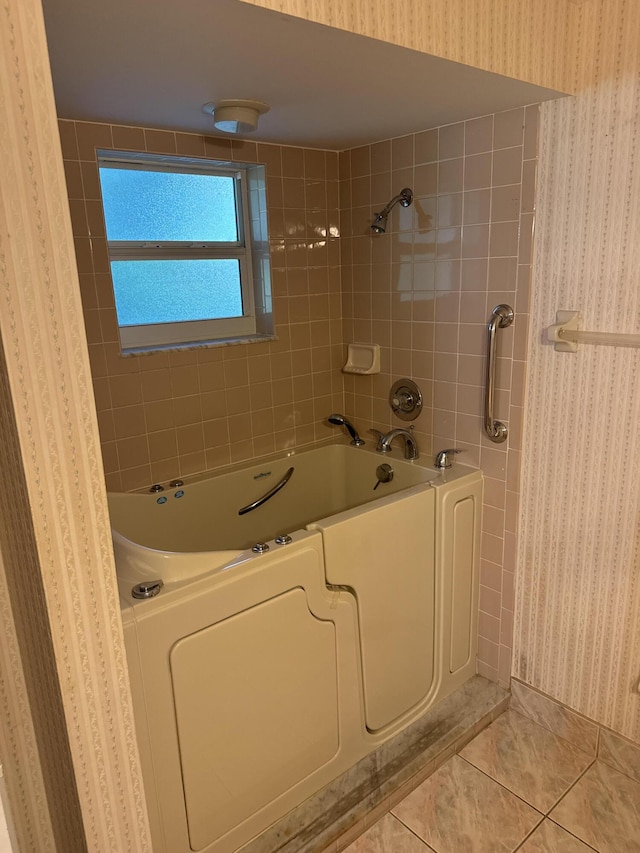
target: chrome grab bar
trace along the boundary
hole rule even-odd
[[[238,510],[238,515],[243,515],[261,506],[271,498],[287,484],[291,477],[294,471],[294,467],[290,467],[280,481],[276,484],[265,494],[251,503]]]
[[[508,430],[504,423],[494,419],[493,415],[496,361],[496,353],[495,338],[496,328],[506,328],[512,324],[514,317],[513,309],[509,305],[501,304],[494,308],[488,324],[488,346],[486,368],[485,393],[484,426],[485,431],[490,440],[496,443],[502,443],[507,439]]]

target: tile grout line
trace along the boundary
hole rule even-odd
[[[577,836],[566,827],[551,817],[551,813],[569,794],[577,784],[597,762],[598,758],[596,753],[596,755],[591,762],[554,805],[551,810],[547,813],[546,818],[552,821],[557,826],[572,836],[578,839],[582,843],[590,849],[595,850],[597,849],[593,847],[578,836]]]
[[[541,812],[546,819],[550,814],[568,794],[578,782],[598,760],[597,755],[594,755],[586,766],[554,802],[548,810]],[[540,813],[540,809],[517,794],[505,785],[485,771],[475,765],[464,756],[460,755],[467,763],[476,768],[486,776],[526,803]],[[563,741],[573,750],[581,751],[570,742],[543,726],[539,726],[547,732]],[[525,715],[520,714],[522,717],[535,725],[540,725]],[[590,755],[583,751],[586,756]],[[510,707],[506,710],[513,710]]]
[[[522,798],[496,780],[474,765],[457,752],[444,763],[443,768],[456,755],[476,770],[481,773],[492,782],[499,786],[533,810],[539,815],[540,819],[535,824],[525,838],[513,849],[513,853],[529,838],[532,833],[536,831],[546,818],[546,816],[533,806]],[[404,826],[408,829],[425,844],[427,845],[427,849],[433,849],[419,836],[399,817],[394,813],[392,808],[390,813]],[[434,853],[438,853],[438,851],[434,849]]]
[[[580,843],[584,844],[589,850],[595,851],[595,853],[600,853],[595,849],[561,825],[557,823],[547,816],[545,816],[541,822],[537,824],[522,842],[518,846],[513,852],[514,853],[522,849],[526,842],[530,840],[533,835],[539,830],[546,821],[549,821],[575,839]]]
[[[546,812],[545,816],[549,817],[551,813],[570,792],[583,777],[593,766],[597,760],[597,756],[595,756],[587,766],[569,786],[555,802],[550,809]]]
[[[550,820],[553,824],[561,829],[572,837],[576,839],[586,847],[590,850],[596,851],[594,853],[599,853],[598,849],[592,846],[592,845],[580,838],[568,829],[549,817],[545,818]]]
[[[398,816],[393,812],[392,808],[388,814],[389,814],[403,826],[416,838],[424,845],[427,851],[433,851],[433,853],[439,853],[433,848],[410,827]]]
[[[543,820],[546,815],[522,797],[514,792],[503,784],[475,765],[463,756],[456,752],[457,755],[471,767],[481,773],[487,778],[529,807],[541,815]]]
[[[540,828],[544,823],[547,818],[543,816],[542,820],[536,824],[522,841],[514,849],[513,853],[516,853],[516,851],[521,850],[524,845]]]

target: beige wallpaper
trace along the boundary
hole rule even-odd
[[[40,720],[52,726],[43,736],[60,739],[65,757],[56,771],[60,791],[52,793],[51,803],[77,802],[72,812],[54,818],[54,835],[67,819],[68,853],[79,848],[72,839],[80,818],[89,853],[149,850],[149,836],[132,719],[112,548],[86,340],[82,326],[81,306],[42,13],[39,0],[5,0],[0,21],[0,330],[5,358],[2,409],[13,413],[15,435],[13,444],[17,454],[2,483],[8,501],[12,468],[22,469],[24,493],[19,496],[31,533],[21,532],[20,546],[28,556],[22,570],[36,573],[23,590],[31,606],[12,607],[10,584],[0,583],[0,610],[21,621],[15,632],[20,643],[27,635],[37,654],[36,637],[49,637],[53,655],[42,662],[54,666],[48,686],[59,684],[58,706],[47,719],[47,689],[35,696],[42,704]],[[44,823],[43,804],[30,801],[37,794],[37,759],[28,743],[15,743],[13,759],[22,765],[22,780],[12,760],[4,766],[16,825],[38,824],[39,831],[24,850],[48,851],[52,831]],[[29,683],[28,661],[15,660],[9,668]],[[0,623],[0,645],[12,648],[11,624]],[[35,785],[20,785],[27,775]],[[70,759],[74,775],[64,771]],[[11,572],[2,553],[3,570]]]
[[[60,127],[67,182],[107,484],[110,490],[130,490],[315,442],[332,434],[326,416],[343,407],[339,229],[338,216],[338,153],[159,130],[61,120]],[[266,164],[274,313],[278,341],[121,357],[97,172],[95,147],[178,154],[241,162],[260,162]]]
[[[554,321],[556,309],[577,309],[583,314],[583,329],[640,333],[640,7],[635,0],[615,0],[602,21],[600,40],[594,58],[600,72],[596,85],[578,97],[542,106],[540,162],[528,399],[526,409],[518,583],[514,675],[603,724],[640,742],[640,354],[639,350],[585,345],[575,354],[557,352],[543,341],[544,328]],[[617,57],[619,72],[612,78],[605,71]]]
[[[483,520],[478,666],[481,673],[506,685],[510,676],[516,527],[519,493],[520,439],[528,326],[529,283],[537,150],[537,105],[491,115],[366,146],[340,154],[343,308],[345,341],[374,342],[381,346],[381,373],[371,376],[345,375],[345,407],[363,433],[371,424],[380,430],[407,425],[394,417],[387,398],[393,381],[406,376],[414,379],[423,392],[426,406],[413,425],[422,455],[453,446],[463,451],[458,460],[483,469],[486,478]],[[499,445],[488,441],[482,430],[486,326],[494,306],[505,301],[516,310],[515,326],[497,333],[498,356],[496,415],[510,426],[509,442]],[[416,193],[412,207],[394,207],[385,235],[371,236],[371,216],[407,185]]]
[[[14,681],[10,670],[2,673],[2,690],[6,696],[6,708],[11,707],[12,700],[21,702],[23,719],[10,721],[15,731],[7,740],[7,752],[0,752],[4,764],[21,777],[22,786],[33,796],[34,773],[21,763],[12,741],[34,729],[31,747],[37,755],[45,790],[29,802],[30,820],[25,820],[22,802],[15,803],[16,822],[22,851],[64,849],[83,853],[86,849],[78,798],[74,777],[48,619],[33,617],[46,611],[42,582],[24,475],[20,462],[20,452],[7,377],[4,350],[0,343],[0,469],[9,487],[0,491],[0,551],[6,588],[9,625],[13,623],[23,671]],[[51,824],[52,839],[42,834],[49,820]],[[9,795],[14,798],[15,790],[10,787]]]
[[[446,0],[392,0],[376,3],[365,0],[242,0],[248,3],[375,38],[544,86],[568,92],[578,91],[592,76],[592,56],[583,46],[592,43],[596,32],[598,9],[602,3],[609,5],[608,0]]]
[[[0,344],[0,427],[4,439],[0,443],[0,461],[5,478],[20,482],[16,497],[6,489],[2,492],[3,502],[0,514],[0,609],[2,632],[0,647],[0,747],[9,808],[8,820],[22,851],[54,851],[55,838],[44,768],[40,753],[32,705],[39,698],[33,692],[33,681],[28,679],[25,670],[41,652],[40,645],[44,638],[33,631],[32,642],[24,636],[25,625],[14,616],[12,592],[21,581],[21,572],[27,574],[28,582],[22,584],[29,598],[30,588],[37,579],[37,560],[30,523],[29,513],[25,511],[25,490],[12,406],[7,383],[4,350]],[[77,804],[71,795],[70,818],[77,818]],[[69,797],[69,788],[64,784],[57,793],[60,798]],[[59,733],[53,744],[54,750],[59,748],[64,739]],[[59,696],[56,709],[59,714]],[[3,802],[5,812],[7,803]]]

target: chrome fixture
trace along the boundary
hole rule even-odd
[[[391,465],[383,463],[376,468],[376,475],[377,481],[373,489],[375,491],[381,483],[385,484],[391,482],[394,477],[394,471]]]
[[[274,540],[276,544],[281,545],[285,545],[289,544],[293,541],[292,537],[288,534],[280,534],[282,535],[276,536]]]
[[[448,469],[452,467],[454,463],[450,456],[452,454],[457,454],[463,451],[453,448],[438,451],[434,461],[434,467],[438,469]]]
[[[137,584],[132,588],[131,594],[133,598],[142,600],[154,597],[159,593],[164,584],[163,580],[159,579],[158,580],[148,581]]]
[[[496,343],[495,338],[496,328],[506,328],[512,324],[514,317],[513,309],[509,305],[500,304],[494,308],[487,327],[488,331],[488,344],[486,368],[484,417],[484,429],[490,440],[496,443],[502,443],[507,439],[508,430],[505,424],[493,418],[496,358]]]
[[[152,493],[158,493],[162,491],[164,491],[164,487],[160,484],[154,484],[149,488],[149,492]]]
[[[411,205],[413,198],[413,191],[409,188],[405,188],[397,195],[384,207],[382,211],[378,213],[374,213],[374,220],[371,226],[371,230],[376,234],[382,234],[386,233],[388,216],[394,206],[398,203],[405,208]]]
[[[178,488],[184,485],[184,481],[180,479],[175,479],[170,482],[169,485],[170,488]]]
[[[256,543],[251,549],[252,552],[258,554],[262,554],[269,551],[269,545],[266,543]]]
[[[255,131],[257,128],[259,116],[269,110],[269,106],[263,102],[255,100],[235,100],[222,100],[215,103],[209,102],[202,105],[202,112],[212,115],[214,127],[221,132],[232,134],[243,134]]]
[[[364,440],[360,438],[354,426],[350,423],[346,417],[337,413],[329,415],[328,422],[334,425],[345,426],[351,437],[351,445],[356,446],[361,446],[365,444]]]
[[[376,429],[371,429],[370,432],[377,436],[378,440],[376,448],[378,452],[385,453],[390,452],[392,448],[391,445],[395,438],[400,437],[404,443],[404,455],[405,459],[412,460],[420,458],[417,443],[409,430],[402,428],[396,428],[385,434]]]
[[[402,420],[413,420],[418,417],[422,409],[423,398],[420,390],[416,383],[410,379],[404,378],[398,380],[392,385],[389,396],[389,403],[395,415]]]
[[[294,471],[294,467],[290,467],[279,482],[273,486],[270,490],[261,497],[255,500],[251,503],[238,510],[238,515],[243,515],[261,506],[265,503],[281,490],[289,481]]]

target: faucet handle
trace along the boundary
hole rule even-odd
[[[374,428],[370,428],[369,431],[372,434],[377,437],[377,441],[376,450],[378,452],[385,452],[384,445],[384,434],[379,430]]]
[[[453,465],[453,461],[449,457],[450,454],[457,454],[463,452],[460,449],[450,448],[438,452],[434,461],[434,467],[438,469],[450,469]]]

